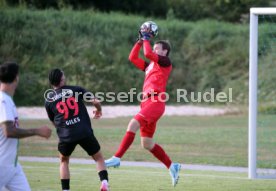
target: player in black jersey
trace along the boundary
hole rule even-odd
[[[77,86],[69,86],[65,85],[65,76],[62,70],[58,69],[52,69],[49,74],[49,81],[55,90],[47,94],[47,98],[45,103],[45,107],[49,118],[53,123],[56,129],[59,140],[58,149],[60,153],[60,173],[61,183],[63,191],[68,191],[70,188],[70,183],[69,160],[70,156],[78,144],[96,161],[98,173],[101,181],[101,191],[108,191],[108,175],[102,154],[100,150],[100,146],[95,136],[94,136],[90,120],[86,107],[84,104],[84,95],[89,95],[85,97],[94,105],[96,109],[94,112],[94,118],[100,118],[102,114],[100,102],[95,98],[94,98],[92,93],[87,92],[84,88]]]

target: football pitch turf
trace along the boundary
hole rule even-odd
[[[140,167],[122,166],[117,169],[112,168],[108,169],[109,173],[110,185],[111,191],[275,191],[276,185],[276,180],[249,180],[246,173],[204,171],[188,170],[182,169],[180,175],[179,183],[176,187],[172,187],[170,177],[168,172],[165,168],[147,167]],[[33,191],[52,191],[61,190],[59,175],[59,163],[35,162],[20,162],[22,165],[27,177]],[[100,184],[94,164],[73,164],[70,165],[71,175],[71,191],[98,191]]]
[[[165,116],[159,121],[156,134],[154,138],[167,152],[174,161],[186,164],[201,164],[229,166],[247,167],[248,127],[248,119],[246,115],[232,115],[228,116],[200,117],[193,117],[175,116],[169,117]],[[223,172],[190,170],[181,170],[179,184],[173,189],[168,171],[164,168],[142,167],[122,166],[118,169],[109,168],[111,191],[213,191],[269,191],[276,190],[276,180],[248,180],[246,172]],[[21,163],[27,176],[33,191],[52,191],[61,190],[59,175],[59,163],[47,163],[22,161]],[[121,139],[125,132],[130,117],[123,118],[92,120],[93,127],[95,134],[99,141],[105,158],[112,156],[118,147]],[[276,118],[272,115],[259,116],[261,124],[258,130],[258,168],[275,168],[276,153],[274,148],[276,143],[276,132],[274,127],[276,123]],[[71,191],[95,191],[99,190],[100,183],[95,169],[95,165],[77,164],[71,163]],[[58,157],[57,146],[58,141],[55,131],[49,140],[34,137],[20,140],[19,156]],[[133,144],[123,158],[124,161],[146,161],[159,162],[152,155],[141,147],[138,133]],[[48,120],[20,120],[20,126],[26,128],[31,128],[43,125],[51,125]],[[83,150],[78,146],[72,155],[73,158],[89,158]]]
[[[192,117],[182,116],[162,117],[158,124],[154,139],[159,144],[165,149],[173,161],[188,164],[202,164],[213,165],[230,166],[247,167],[248,147],[248,117],[245,115],[232,115],[233,116]],[[130,119],[128,116],[124,118],[108,119],[92,120],[94,132],[101,145],[102,151],[105,158],[111,157],[118,147],[122,138],[125,133],[127,125]],[[258,168],[275,168],[276,154],[275,146],[276,142],[276,133],[275,129],[276,119],[274,115],[259,116],[259,119],[262,123],[258,129]],[[54,127],[52,137],[48,140],[42,139],[38,137],[33,137],[26,139],[20,139],[19,156],[58,157],[57,147],[58,141]],[[157,160],[147,151],[140,146],[139,132],[138,132],[133,143],[123,158],[124,161],[146,161],[157,162]],[[48,120],[20,120],[20,126],[26,128],[38,127],[45,124],[52,126]],[[87,158],[86,153],[78,146],[71,156],[75,158]]]

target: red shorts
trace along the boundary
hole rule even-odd
[[[153,100],[150,98],[145,101],[141,103],[140,108],[141,106],[141,109],[138,114],[134,117],[140,124],[140,133],[141,137],[147,137],[152,138],[155,132],[156,126],[156,124],[159,119],[163,114],[165,110],[165,103],[154,98],[154,100]]]

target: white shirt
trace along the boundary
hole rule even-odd
[[[18,115],[16,107],[11,97],[6,93],[2,91],[0,91],[0,166],[16,166],[17,164],[17,155],[18,139],[16,138],[7,138],[4,134],[2,126],[1,128],[1,123],[5,122],[6,121],[13,121],[16,128],[18,128]]]

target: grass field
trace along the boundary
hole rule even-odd
[[[158,129],[155,136],[155,140],[162,145],[174,161],[189,164],[209,164],[231,166],[247,166],[247,142],[248,138],[247,119],[247,115],[234,115],[232,116],[200,117],[163,117],[158,124]],[[164,168],[152,168],[123,166],[118,169],[109,169],[110,182],[112,191],[181,191],[185,190],[194,191],[271,191],[276,189],[276,180],[248,180],[246,173],[237,173],[206,171],[181,170],[180,181],[176,188],[172,188],[170,177],[168,171]],[[29,181],[33,191],[47,191],[60,190],[58,163],[21,162]],[[106,158],[112,156],[117,148],[124,133],[128,122],[130,118],[118,118],[116,119],[108,119],[94,120],[93,125],[94,131],[101,144],[103,152]],[[258,166],[262,167],[275,168],[276,151],[274,152],[276,132],[274,131],[275,117],[267,115],[259,117],[260,127],[258,130],[258,150],[260,154],[258,157]],[[35,137],[20,140],[20,148],[19,155],[26,156],[57,157],[57,137],[54,131],[52,137],[48,140]],[[99,189],[99,181],[94,165],[76,164],[71,163],[71,190],[90,191]],[[137,136],[134,143],[122,160],[139,161],[153,161],[158,162],[149,153],[140,147],[140,143],[139,136]],[[45,124],[51,125],[48,120],[21,120],[21,127],[35,127]],[[71,157],[78,158],[90,158],[78,147]]]
[[[162,145],[174,161],[190,164],[209,164],[229,166],[247,166],[248,129],[247,124],[247,115],[234,115],[232,116],[198,117],[163,117],[158,124],[158,129],[155,135],[155,141]],[[125,132],[128,122],[130,118],[119,118],[115,119],[110,119],[92,120],[94,131],[101,145],[105,158],[112,156],[118,147],[121,139]],[[258,117],[261,124],[258,133],[258,150],[259,154],[258,159],[258,167],[275,168],[276,152],[275,153],[276,139],[276,132],[273,127],[276,123],[276,117],[272,115],[268,115]],[[54,157],[58,156],[57,147],[57,140],[55,130],[50,140],[45,140],[38,137],[34,137],[20,140],[20,156],[35,156]],[[141,148],[140,143],[139,136],[136,136],[135,142],[130,148],[122,160],[139,161],[157,161],[149,152]],[[48,120],[21,120],[21,127],[36,127],[45,124],[51,125]],[[71,157],[88,158],[83,150],[78,147]]]
[[[118,169],[109,169],[110,186],[112,191],[190,191],[275,191],[276,185],[276,180],[248,180],[246,173],[229,173],[219,172],[201,171],[181,170],[179,182],[175,188],[171,186],[171,181],[168,172],[165,168],[155,168],[133,167],[121,167]],[[21,162],[30,184],[33,191],[47,191],[60,190],[61,186],[60,186],[58,170],[58,163],[47,163]],[[71,191],[94,191],[99,190],[99,180],[95,169],[95,165],[71,164],[70,171],[71,169]]]

